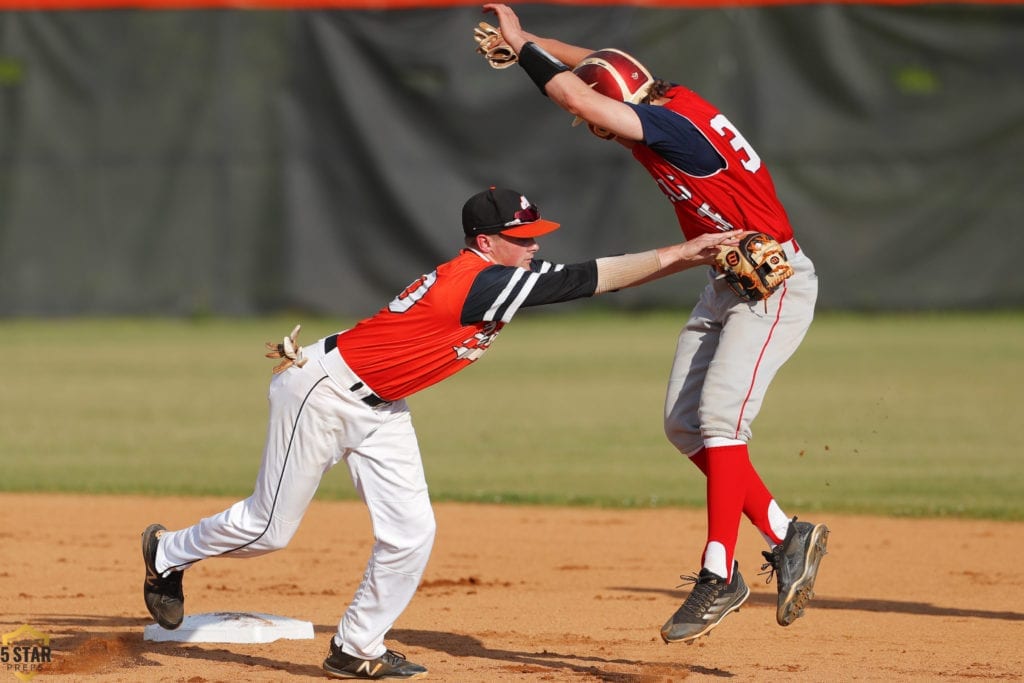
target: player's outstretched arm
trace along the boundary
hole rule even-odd
[[[640,253],[596,259],[598,279],[595,295],[647,283],[696,266],[712,264],[722,245],[735,246],[748,231],[733,231],[700,235],[686,242]]]
[[[516,54],[520,65],[546,96],[569,113],[613,134],[622,140],[643,141],[643,131],[641,121],[633,109],[624,103],[595,91],[570,70],[593,51],[586,48],[571,45],[553,39],[536,36],[523,30],[518,17],[508,5],[497,3],[488,3],[483,6],[485,12],[492,12],[498,17],[502,38]]]

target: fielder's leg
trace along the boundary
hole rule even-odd
[[[181,588],[182,572],[197,561],[216,556],[253,557],[285,547],[296,531],[325,471],[335,464],[344,450],[339,438],[357,442],[376,427],[377,417],[364,405],[330,381],[318,363],[310,362],[302,368],[295,366],[273,377],[269,390],[270,414],[262,461],[252,495],[221,512],[180,531],[149,528],[143,538],[143,553],[147,571],[145,599],[152,615],[168,629],[181,623],[184,598]]]
[[[363,579],[340,622],[324,667],[330,673],[342,676],[345,661],[358,659],[354,666],[363,666],[362,662],[381,660],[413,674],[424,674],[426,670],[385,647],[383,639],[412,599],[421,579],[431,552],[436,528],[415,433],[405,400],[376,409],[388,414],[383,424],[360,447],[345,456],[353,482],[367,506],[373,526],[375,541]]]

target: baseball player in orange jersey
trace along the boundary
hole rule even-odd
[[[491,188],[468,199],[462,213],[466,247],[457,256],[416,280],[375,315],[302,349],[297,343],[298,327],[279,344],[270,344],[268,357],[281,358],[269,387],[269,427],[261,465],[252,496],[186,529],[170,531],[155,523],[142,533],[142,553],[145,566],[144,599],[151,616],[166,629],[178,628],[184,618],[183,570],[210,557],[252,557],[284,548],[295,533],[324,473],[343,460],[371,517],[375,542],[363,579],[339,624],[322,667],[332,677],[366,679],[417,678],[427,670],[386,647],[383,639],[414,596],[431,551],[436,526],[406,398],[470,365],[484,354],[520,308],[562,302],[629,287],[712,261],[720,244],[735,244],[742,231],[706,235],[685,243],[646,252],[560,265],[536,259],[537,237],[559,228],[558,224],[541,218],[539,209],[518,191]]]
[[[500,33],[484,43],[475,30],[481,53],[497,68],[510,65],[510,53],[542,92],[599,137],[621,143],[647,171],[672,204],[686,239],[735,228],[766,233],[780,242],[794,273],[770,299],[745,301],[709,269],[709,282],[680,335],[668,385],[665,412],[666,436],[706,475],[708,528],[699,574],[682,578],[695,586],[684,603],[664,624],[660,632],[665,642],[693,642],[742,605],[750,594],[734,558],[740,515],[745,514],[769,543],[763,567],[778,581],[777,622],[785,627],[801,616],[810,598],[828,537],[827,526],[788,519],[755,470],[747,453],[752,425],[773,377],[801,342],[811,322],[817,295],[817,279],[812,262],[793,239],[793,231],[767,168],[751,144],[725,115],[690,89],[654,78],[634,57],[613,48],[596,51],[525,32],[515,12],[505,4],[485,4],[483,9],[498,16]]]

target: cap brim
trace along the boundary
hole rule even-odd
[[[500,231],[504,236],[523,238],[537,237],[552,232],[560,227],[561,224],[542,219],[539,220],[505,229]]]

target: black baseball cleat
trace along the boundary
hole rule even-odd
[[[427,671],[425,667],[409,662],[403,654],[388,649],[382,656],[371,660],[361,659],[343,652],[335,643],[332,636],[328,658],[324,659],[323,668],[331,677],[351,679],[414,679],[426,676]]]
[[[777,576],[778,597],[776,621],[783,626],[788,626],[803,614],[808,603],[814,596],[814,585],[821,560],[826,553],[829,530],[823,523],[815,525],[807,522],[798,522],[795,516],[790,524],[784,541],[771,550],[761,552],[767,561],[760,569],[768,571],[767,583],[771,582],[773,576]]]
[[[738,610],[750,595],[750,590],[743,580],[736,562],[731,582],[703,568],[697,576],[682,576],[682,580],[694,584],[694,588],[681,606],[664,625],[661,630],[662,639],[667,643],[678,642],[691,643],[714,628],[730,613]]]
[[[146,571],[146,577],[144,583],[144,598],[148,611],[158,624],[165,629],[173,630],[179,627],[183,621],[184,611],[183,605],[184,601],[182,585],[183,572],[173,571],[166,577],[162,577],[156,570],[155,566],[157,549],[160,537],[167,529],[159,524],[151,524],[142,534],[142,553]]]

